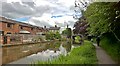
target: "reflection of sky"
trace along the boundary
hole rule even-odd
[[[9,64],[26,64],[36,61],[40,60],[45,61],[47,61],[49,59],[57,58],[60,54],[65,55],[67,55],[67,51],[66,50],[62,45],[62,43],[60,47],[59,46],[59,51],[56,51],[56,52],[53,50],[51,50],[47,49],[46,51],[38,52],[37,54],[33,54],[29,56],[27,56],[27,57],[16,61]],[[26,50],[25,52],[27,52]]]

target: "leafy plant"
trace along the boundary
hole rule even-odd
[[[89,33],[89,34],[97,36],[103,35],[105,33],[109,32],[113,33],[117,40],[120,41],[120,34],[117,32],[120,32],[120,30],[117,28],[120,28],[120,21],[119,23],[120,15],[120,8],[119,10],[120,4],[119,6],[120,2],[95,2],[91,4],[89,5],[91,6],[88,6],[86,11],[84,12],[84,16],[85,16],[87,21],[89,25],[89,29],[88,27],[87,29]]]

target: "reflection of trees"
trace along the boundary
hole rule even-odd
[[[66,52],[70,52],[71,48],[71,42],[69,40],[68,42],[64,42],[64,44],[62,46],[68,51]]]
[[[56,42],[52,42],[48,43],[46,47],[48,48],[46,49],[54,50],[58,50],[60,46],[61,42],[59,41],[54,41]]]
[[[55,41],[57,42],[52,42],[48,44],[46,44],[47,49],[54,50],[55,51],[59,50],[60,45],[62,44],[62,45],[67,51],[68,53],[71,49],[71,42],[69,41],[70,42],[65,42]]]

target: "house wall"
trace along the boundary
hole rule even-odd
[[[14,33],[19,33],[20,29],[19,26],[20,25],[16,23],[15,25],[14,23],[13,30]]]
[[[2,30],[2,22],[0,22],[0,30]]]
[[[9,31],[12,35],[14,33],[13,29],[14,31],[13,25],[13,23],[11,28],[9,28],[7,27],[7,23],[2,22],[2,30],[4,31],[4,35],[6,35]]]

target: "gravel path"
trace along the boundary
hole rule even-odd
[[[116,64],[110,57],[101,47],[97,46],[97,44],[92,44],[94,45],[96,49],[96,53],[98,60],[98,64]]]

